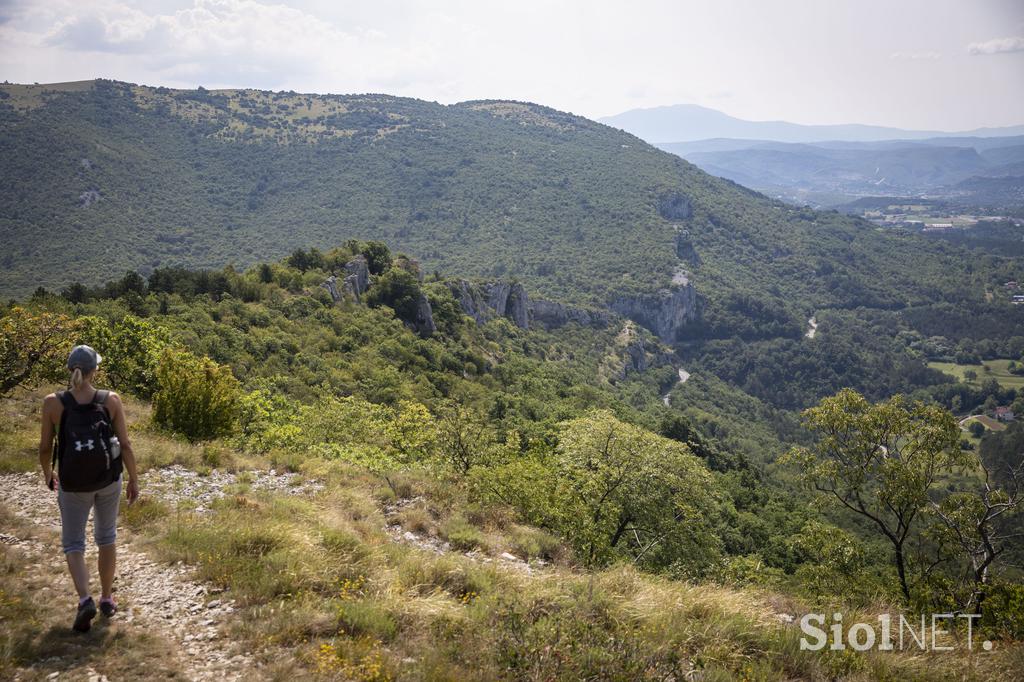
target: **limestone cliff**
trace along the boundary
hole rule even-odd
[[[465,314],[471,316],[479,324],[493,317],[506,317],[519,327],[525,329],[529,328],[529,317],[530,301],[524,287],[518,282],[513,283],[502,281],[489,282],[477,285],[462,279],[448,282],[449,289]]]
[[[612,383],[623,380],[631,373],[641,373],[651,368],[673,363],[673,354],[633,321],[627,320],[623,325],[608,353],[601,363],[601,374]]]
[[[531,324],[538,324],[547,329],[557,328],[573,322],[584,326],[601,327],[607,326],[611,318],[610,312],[576,307],[542,299],[531,299],[523,286],[516,282],[497,281],[475,284],[463,279],[448,282],[448,287],[464,312],[480,324],[495,317],[505,317],[521,329],[528,329]]]
[[[695,320],[698,315],[698,302],[695,290],[684,274],[678,273],[669,287],[650,294],[642,294],[620,297],[614,300],[610,306],[613,310],[649,329],[665,342],[673,343],[678,339],[680,332],[686,324]]]
[[[530,319],[547,329],[557,328],[572,322],[585,326],[600,328],[606,327],[610,322],[612,315],[607,311],[588,309],[565,305],[561,303],[542,299],[536,299],[530,302]]]
[[[417,300],[415,314],[411,324],[414,330],[422,337],[428,337],[432,335],[436,332],[436,326],[433,318],[432,311],[429,301],[425,295],[421,293]]]
[[[368,264],[366,258],[360,254],[345,264],[345,271],[347,274],[344,280],[345,289],[354,296],[357,301],[360,300],[361,295],[369,288],[369,273]]]

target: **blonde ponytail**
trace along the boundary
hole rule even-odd
[[[84,377],[81,368],[75,367],[72,371],[70,379],[70,384],[72,389],[76,390],[80,388],[84,382]]]

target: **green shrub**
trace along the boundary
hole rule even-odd
[[[228,367],[219,365],[207,358],[199,358],[185,351],[167,348],[162,353],[156,370],[158,389],[154,397],[153,422],[185,435],[192,442],[210,439],[229,434],[235,429],[238,420],[240,392],[239,384]]]
[[[455,549],[463,551],[474,549],[484,544],[484,539],[481,532],[463,517],[455,516],[446,521],[440,529],[442,535],[451,545]]]
[[[356,600],[345,600],[339,606],[337,612],[339,627],[351,636],[370,636],[386,642],[394,639],[398,629],[398,625],[394,616],[378,601],[371,599],[360,599]]]
[[[1012,640],[1019,640],[1024,638],[1024,585],[1004,582],[999,582],[990,586],[988,593],[982,605],[982,625],[986,630],[996,636]]]
[[[565,550],[560,540],[554,536],[542,530],[526,526],[517,526],[511,531],[512,549],[514,554],[526,560],[537,558],[549,561],[557,560],[563,554]]]
[[[391,269],[376,278],[373,285],[366,294],[366,303],[371,307],[378,307],[384,305],[391,307],[399,319],[410,323],[416,319],[418,307],[422,294],[419,283],[413,275],[403,270]]]

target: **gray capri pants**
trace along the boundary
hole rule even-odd
[[[85,551],[85,532],[90,510],[95,506],[94,521],[94,537],[97,547],[113,544],[116,540],[116,524],[123,481],[120,479],[99,490],[87,492],[68,492],[61,489],[58,494],[58,502],[61,514],[63,550],[65,554]]]

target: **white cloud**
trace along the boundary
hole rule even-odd
[[[1018,123],[1022,99],[1019,59],[954,59],[950,46],[965,46],[978,36],[1022,35],[1023,4],[1010,0],[999,6],[956,0],[906,0],[897,11],[889,0],[836,0],[826,3],[789,0],[753,4],[747,0],[571,0],[372,0],[0,0],[0,80],[52,82],[105,78],[172,87],[240,87],[332,93],[379,92],[447,102],[489,98],[526,99],[597,118],[630,108],[689,102],[728,109],[728,113],[745,118],[820,123],[862,122],[921,128],[950,129]],[[864,21],[884,11],[890,19],[872,31],[863,31]]]
[[[194,0],[189,7],[163,12],[137,8],[126,2],[113,1],[66,3],[56,12],[53,5],[37,15],[40,23],[52,17],[45,31],[35,33],[39,46],[119,65],[121,73],[143,71],[144,78],[170,84],[278,88],[321,83],[335,75],[347,91],[364,91],[379,82],[395,83],[408,78],[434,60],[422,47],[391,43],[385,31],[329,23],[308,12],[282,4],[267,4],[253,0]]]
[[[982,42],[973,43],[968,46],[967,51],[973,55],[990,55],[1002,53],[1024,52],[1024,37],[1017,36],[1015,37],[997,38]]]
[[[899,51],[891,54],[889,58],[899,60],[910,60],[914,61],[925,60],[931,61],[940,59],[943,55],[939,52],[935,51],[927,51],[907,52]]]

